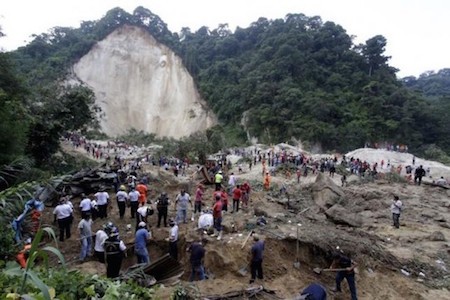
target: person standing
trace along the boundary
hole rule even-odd
[[[263,185],[265,190],[268,191],[270,188],[270,182],[271,180],[270,175],[268,171],[265,172],[265,173]]]
[[[189,193],[186,193],[184,189],[182,189],[176,198],[175,204],[177,211],[177,215],[176,222],[180,224],[181,218],[186,225],[187,222],[187,207],[189,202],[192,208],[192,204]]]
[[[105,256],[105,260],[107,267],[107,278],[115,278],[119,276],[120,271],[123,259],[126,253],[125,254],[126,247],[122,240],[120,240],[119,235],[119,231],[117,227],[113,227],[109,236],[104,243]]]
[[[263,271],[262,266],[264,247],[264,242],[260,240],[258,235],[253,233],[253,237],[254,243],[251,249],[251,260],[250,264],[251,270],[251,278],[249,282],[250,284],[254,283],[254,282],[256,278],[257,277],[262,280],[263,280]]]
[[[104,243],[108,236],[114,226],[112,222],[108,222],[107,224],[103,225],[102,229],[99,229],[96,233],[95,238],[94,253],[100,263],[105,263],[105,258]]]
[[[151,234],[147,229],[146,223],[141,221],[138,225],[138,229],[135,234],[135,253],[137,258],[137,262],[138,264],[145,263],[147,264],[151,262],[150,261],[149,255],[147,247],[147,243],[151,238]]]
[[[228,184],[228,192],[230,192],[231,193],[234,188],[236,184],[236,178],[234,174],[235,173],[231,173],[229,177]]]
[[[148,187],[144,184],[142,180],[137,184],[136,189],[139,193],[139,205],[143,206],[145,205],[147,201]]]
[[[415,171],[415,173],[414,180],[415,184],[421,185],[423,175],[424,177],[426,173],[421,164]]]
[[[215,198],[215,203],[213,207],[214,229],[215,228],[217,232],[217,240],[221,240],[222,236],[222,204],[221,197],[217,195]],[[215,235],[216,234],[212,235],[215,236]]]
[[[393,222],[393,226],[397,228],[399,228],[400,227],[399,220],[402,208],[402,202],[400,201],[398,196],[394,196],[393,203],[392,201],[391,208]]]
[[[223,173],[220,169],[215,175],[214,177],[215,189],[217,191],[221,189],[222,181],[223,181],[223,177],[222,173]]]
[[[83,219],[79,222],[78,227],[80,235],[81,249],[80,258],[80,262],[82,262],[88,257],[91,255],[92,241],[92,221],[90,217],[90,213],[86,213],[85,215],[84,213]]]
[[[81,216],[83,219],[86,214],[91,214],[91,199],[89,198],[83,193],[81,196],[82,200],[80,202],[79,207],[81,212]]]
[[[178,248],[177,244],[178,238],[178,226],[175,221],[171,219],[172,220],[169,220],[170,229],[169,238],[169,255],[176,260],[178,260]]]
[[[239,204],[241,200],[242,195],[242,191],[240,186],[239,184],[233,189],[232,193],[233,197],[233,207],[232,212],[238,212],[239,210]]]
[[[128,197],[130,205],[130,211],[131,219],[133,219],[136,217],[136,213],[138,208],[139,202],[139,197],[140,195],[138,191],[136,191],[134,187],[131,187],[131,191],[129,192]]]
[[[340,252],[335,252],[333,255],[333,261],[329,269],[336,269],[334,268],[343,269],[347,269],[344,271],[337,271],[335,280],[336,282],[336,287],[331,291],[336,292],[341,292],[341,282],[346,279],[350,290],[351,296],[351,300],[357,300],[357,295],[354,268],[358,265],[354,261]]]
[[[119,215],[120,219],[123,219],[124,217],[126,207],[126,203],[128,200],[128,195],[125,191],[126,189],[125,185],[121,185],[118,192],[116,194],[116,199],[119,211]]]
[[[168,209],[170,202],[169,197],[168,199],[167,193],[163,192],[162,192],[160,196],[157,200],[156,202],[156,206],[158,211],[158,219],[157,226],[159,229],[161,222],[162,218],[164,221],[164,227],[167,227],[167,221]]]
[[[63,242],[64,240],[64,236],[65,234],[67,239],[71,237],[71,229],[72,215],[73,209],[69,206],[71,205],[67,204],[64,198],[61,198],[58,205],[55,208],[53,212],[54,216],[54,223],[58,222],[59,231],[60,231],[59,237],[59,241]]]
[[[98,213],[98,217],[102,219],[107,218],[107,209],[109,197],[109,195],[103,187],[100,191],[95,194],[96,199],[97,203]]]
[[[205,253],[204,245],[205,245],[207,241],[206,239],[202,239],[202,240],[197,242],[193,242],[190,246],[187,251],[190,252],[191,274],[189,279],[192,283],[197,276],[200,281],[205,279],[205,273],[203,264]]]
[[[199,213],[202,211],[203,197],[204,193],[204,189],[203,185],[199,184],[196,191],[194,206],[194,214]]]

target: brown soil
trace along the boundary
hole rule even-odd
[[[237,214],[225,213],[224,220],[225,225],[233,220],[239,225],[237,233],[226,233],[220,242],[211,238],[206,247],[205,267],[211,278],[201,282],[187,283],[190,271],[186,247],[195,235],[194,230],[196,223],[180,224],[179,260],[186,266],[182,283],[195,299],[244,289],[248,287],[249,274],[244,278],[238,271],[247,264],[251,240],[241,249],[242,244],[248,232],[245,227],[254,217],[254,208],[262,209],[270,214],[267,218],[270,231],[284,238],[256,229],[266,243],[263,266],[265,274],[264,282],[255,282],[275,292],[279,298],[290,299],[310,283],[319,282],[328,288],[334,285],[334,273],[315,274],[312,269],[316,267],[327,268],[330,263],[330,253],[337,244],[358,262],[357,285],[359,299],[375,300],[398,299],[450,299],[450,273],[443,268],[450,269],[450,230],[449,191],[435,187],[379,182],[361,184],[354,178],[349,178],[350,184],[343,189],[348,202],[342,204],[350,211],[363,215],[363,226],[357,229],[331,223],[313,203],[310,188],[316,177],[310,175],[299,185],[293,180],[279,176],[273,177],[273,184],[287,183],[291,197],[296,209],[288,211],[281,203],[277,191],[266,192],[261,189],[261,185],[255,184],[250,208]],[[188,187],[191,195],[195,193],[194,186],[201,178],[193,177],[176,178],[171,174],[152,166],[144,165],[144,172],[151,174],[151,178],[160,178],[149,183],[152,191],[151,201],[162,189],[167,192],[172,201],[181,187]],[[76,211],[72,238],[58,245],[71,267],[90,273],[105,274],[105,268],[92,260],[83,264],[73,263],[79,252],[76,229],[80,216]],[[156,228],[156,214],[149,218],[154,239],[149,246],[151,261],[167,252],[168,228]],[[392,192],[401,196],[407,208],[401,218],[402,227],[398,230],[391,228],[389,207]],[[123,240],[131,245],[134,239],[133,234],[125,232],[127,223],[134,225],[127,212],[125,220],[119,220],[116,204],[113,200],[108,216],[118,226]],[[239,181],[248,180],[262,183],[261,166],[257,165],[252,171],[237,176]],[[301,266],[298,270],[293,266],[296,256],[295,223],[302,223],[300,235],[300,255]],[[347,285],[344,281],[342,294],[334,294],[329,291],[329,299],[350,299]],[[166,286],[157,290],[159,297],[164,300],[174,287]],[[136,262],[134,255],[129,252],[129,256],[122,266],[123,271]],[[439,230],[444,236],[444,241],[431,241],[430,234]],[[44,223],[50,224],[52,211],[48,208],[44,213]],[[96,220],[93,227],[94,233],[106,221]],[[411,277],[404,276],[399,270],[404,266],[411,272]],[[212,187],[207,187],[206,195],[212,195]],[[310,207],[304,214],[298,215],[299,210]],[[420,269],[424,271],[425,278],[417,276]],[[78,207],[79,199],[73,199],[74,206]],[[170,215],[174,216],[176,211],[170,210]],[[333,180],[339,183],[339,176]],[[195,168],[191,166],[190,175]],[[444,261],[440,265],[437,260]]]

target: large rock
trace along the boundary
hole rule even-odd
[[[155,40],[147,31],[138,27],[126,25],[115,30],[103,40],[99,42],[73,66],[74,78],[77,82],[81,81],[94,91],[96,98],[96,103],[101,109],[100,125],[102,130],[108,135],[113,136],[121,135],[132,129],[162,136],[180,138],[198,131],[204,131],[217,123],[217,119],[198,92],[191,76],[184,66],[182,60],[169,48]]]
[[[341,225],[348,225],[354,227],[359,227],[363,225],[362,217],[357,214],[349,212],[349,211],[340,205],[336,204],[332,206],[332,207],[325,211],[325,214],[333,223]]]
[[[335,184],[331,178],[323,173],[319,173],[314,184],[312,186],[312,193],[315,204],[322,208],[324,210],[328,209],[337,203],[345,197],[344,192],[339,186]]]

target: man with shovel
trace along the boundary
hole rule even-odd
[[[341,292],[341,283],[345,278],[349,286],[350,291],[352,300],[357,300],[357,296],[355,278],[355,272],[354,270],[357,265],[355,262],[341,252],[335,252],[333,255],[333,261],[329,269],[346,269],[344,270],[337,271],[336,276],[336,287],[331,291],[336,292]]]

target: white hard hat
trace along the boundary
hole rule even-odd
[[[138,224],[138,227],[146,227],[146,223],[142,221]]]

